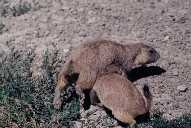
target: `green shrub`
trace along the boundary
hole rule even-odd
[[[33,61],[33,56],[32,52],[28,52],[28,53],[24,55],[20,55],[17,51],[8,57],[0,64],[0,111],[3,111],[1,120],[0,121],[0,127],[10,127],[10,125],[14,123],[20,127],[35,127],[51,127],[52,123],[54,123],[54,116],[59,113],[59,121],[58,119],[59,125],[65,125],[65,126],[69,125],[72,120],[77,120],[79,113],[79,101],[76,95],[68,98],[71,100],[64,106],[62,110],[56,112],[53,108],[52,103],[54,93],[55,81],[55,77],[54,79],[55,74],[54,67],[50,64],[48,60],[49,58],[45,52],[44,63],[43,68],[46,72],[42,79],[33,79],[32,74],[30,70],[32,59]],[[72,86],[67,89],[68,93],[72,93]]]
[[[7,16],[19,16],[24,14],[30,11],[31,11],[32,8],[31,3],[23,1],[13,1],[15,2],[7,0],[3,0],[1,1],[0,2],[0,16],[6,17]]]

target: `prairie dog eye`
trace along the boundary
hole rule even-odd
[[[155,51],[151,49],[150,51],[149,49],[149,53],[153,54],[154,52]]]

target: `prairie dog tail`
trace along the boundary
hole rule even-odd
[[[152,99],[152,95],[149,89],[148,85],[145,84],[143,88],[143,92],[145,99],[144,97],[145,100],[146,108],[149,110],[151,106]]]

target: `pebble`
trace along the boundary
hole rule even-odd
[[[172,75],[174,76],[178,76],[179,72],[178,73],[178,69],[174,69],[173,71],[172,69]]]
[[[164,39],[164,41],[167,41],[171,38],[169,36],[165,36]]]
[[[65,49],[63,50],[65,53],[69,52],[69,49]]]
[[[75,121],[74,124],[74,126],[72,127],[77,128],[82,128],[82,123],[77,121]]]
[[[189,88],[188,87],[184,85],[181,85],[177,87],[177,90],[180,92],[187,92],[185,91]]]

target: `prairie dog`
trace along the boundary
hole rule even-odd
[[[100,74],[109,68],[109,72],[114,72],[120,70],[125,72],[131,70],[132,67],[138,65],[142,65],[152,63],[158,60],[160,56],[158,52],[153,48],[149,46],[142,43],[131,44],[123,45],[112,41],[106,40],[99,40],[97,41],[91,42],[83,44],[76,48],[72,50],[70,55],[66,61],[63,67],[58,75],[57,81],[57,85],[55,90],[55,94],[53,102],[54,108],[59,109],[61,106],[61,100],[60,96],[61,92],[66,86],[68,84],[68,80],[65,78],[71,75],[70,74],[74,73],[78,73],[79,77],[76,83],[76,89],[78,94],[82,96],[82,91],[88,89],[88,90],[92,89],[96,79]]]
[[[134,85],[125,77],[121,75],[114,73],[109,73],[109,74],[102,76],[96,80],[95,84],[93,88],[90,93],[90,95],[91,103],[95,103],[94,99],[95,100],[99,99],[102,105],[111,110],[115,118],[122,122],[127,123],[133,128],[136,123],[135,118],[140,115],[146,114],[150,110],[152,97],[150,92],[148,86],[145,85],[142,92],[138,91],[138,90],[135,85]]]

